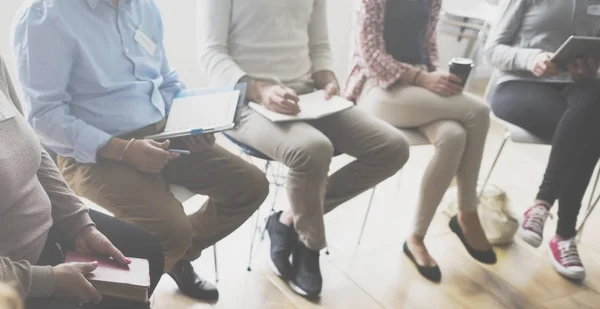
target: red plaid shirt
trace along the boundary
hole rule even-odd
[[[397,61],[391,55],[387,53],[384,40],[384,21],[386,5],[388,0],[358,0],[359,3],[355,12],[355,27],[353,37],[353,50],[350,62],[350,72],[346,81],[345,96],[352,101],[356,101],[360,95],[367,79],[373,79],[377,86],[386,89],[395,84],[399,81],[403,73],[413,67],[409,64]],[[438,52],[436,31],[442,0],[429,0],[431,9],[425,40],[429,58],[428,69],[433,72],[438,66]]]

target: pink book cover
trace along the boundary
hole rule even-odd
[[[111,258],[95,255],[97,254],[77,252],[72,251],[67,253],[65,261],[66,263],[77,262],[92,262],[96,261],[99,263],[98,268],[85,277],[91,281],[104,282],[109,282],[128,285],[148,288],[150,286],[149,265],[148,261],[144,259],[134,258],[130,258],[132,262],[126,266],[121,265]]]

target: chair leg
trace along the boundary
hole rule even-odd
[[[214,261],[215,277],[215,281],[218,282],[219,280],[218,264],[217,253],[217,246],[215,243],[213,246],[213,255]]]
[[[250,249],[248,260],[248,262],[247,271],[251,271],[251,265],[253,257],[254,251],[255,242],[257,233],[260,232],[262,233],[261,240],[264,239],[264,231],[261,232],[260,223],[260,207],[256,212],[256,221],[254,229],[252,231]],[[271,163],[272,162],[268,161],[266,161],[264,171],[267,176],[272,167]]]
[[[247,271],[252,271],[251,266],[254,250],[256,234],[259,228],[260,212],[260,207],[256,212],[255,217],[256,215],[256,221],[255,226],[251,233],[251,240],[248,261]]]
[[[481,198],[483,194],[488,183],[492,173],[505,146],[508,140],[511,136],[512,135],[508,132],[507,132],[504,137],[501,145],[498,151],[490,169],[483,183],[479,193],[477,197]]]
[[[599,181],[600,179],[600,170],[599,168],[592,190],[589,202],[587,209],[587,212],[577,232],[577,241],[580,243],[583,232],[583,230],[588,219],[592,213],[596,206],[600,200],[600,196],[597,197],[594,202],[593,197],[595,192]]]
[[[600,179],[600,168],[598,168],[598,173],[596,174],[596,178],[593,185],[589,200],[588,205],[588,212],[591,210],[594,196],[596,192],[597,186]]]
[[[369,202],[367,208],[366,212],[361,229],[358,240],[358,245],[360,245],[365,229],[370,212],[373,202],[376,191],[376,187],[373,187]]]

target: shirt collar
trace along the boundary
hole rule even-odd
[[[111,2],[111,0],[86,0],[88,4],[92,10],[95,10],[97,6],[100,1],[104,1]],[[129,2],[138,1],[140,0],[129,0]]]

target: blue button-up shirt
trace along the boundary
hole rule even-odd
[[[46,146],[61,156],[71,157],[82,163],[96,163],[96,153],[114,136],[121,135],[160,121],[166,117],[174,97],[183,87],[176,72],[168,65],[163,44],[163,28],[162,21],[154,0],[121,0],[118,7],[114,7],[111,0],[36,0],[26,6],[18,13],[14,26],[13,46],[17,61],[19,77],[31,109],[28,119]],[[139,43],[141,32],[153,42]]]

